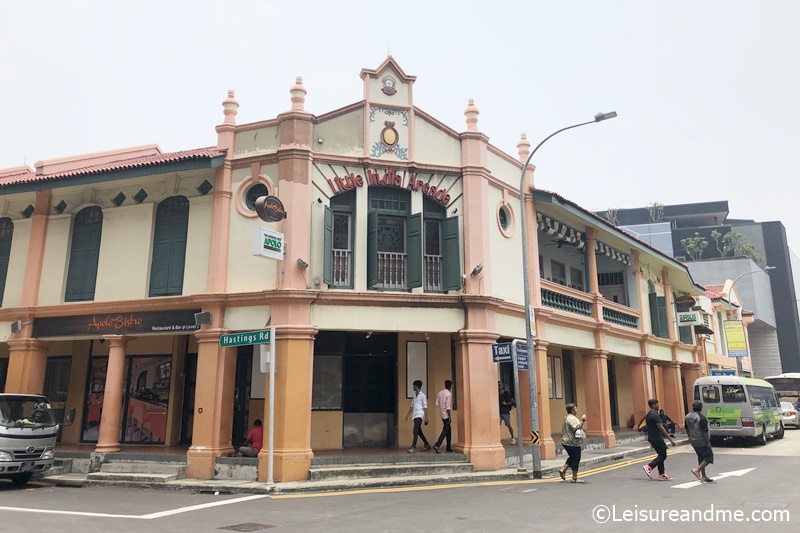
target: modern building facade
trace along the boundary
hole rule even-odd
[[[482,471],[506,465],[499,423],[497,381],[513,386],[512,364],[493,362],[491,344],[525,338],[519,180],[531,146],[523,134],[514,157],[491,145],[478,126],[479,109],[470,100],[463,132],[450,128],[413,104],[414,82],[390,56],[376,69],[362,69],[363,100],[318,116],[305,110],[306,89],[298,77],[285,113],[257,123],[237,124],[238,102],[230,91],[214,147],[164,154],[156,145],[52,160],[0,172],[3,298],[0,314],[0,383],[7,392],[45,392],[62,411],[77,406],[78,420],[63,430],[62,441],[109,454],[133,444],[187,447],[189,477],[212,478],[217,457],[230,453],[256,417],[266,421],[269,393],[257,346],[221,347],[221,335],[276,328],[274,480],[305,480],[315,451],[354,447],[405,448],[411,444],[412,422],[404,420],[417,378],[429,396],[430,435],[442,430],[432,399],[448,378],[454,382],[454,446]],[[686,410],[686,392],[707,364],[693,328],[677,327],[675,300],[706,295],[683,264],[555,193],[534,188],[532,167],[526,177],[525,201],[537,335],[534,357],[542,457],[553,458],[566,402],[577,402],[592,420],[587,433],[614,447],[615,430],[644,415],[649,398],[657,396],[668,413]],[[277,196],[287,217],[264,223],[256,214],[256,200],[264,196]],[[262,258],[263,228],[283,235],[283,260]],[[524,418],[518,433],[529,444],[532,423]],[[267,479],[266,448],[259,457],[259,479]],[[520,410],[529,413],[530,393],[522,385]],[[209,313],[210,323],[196,325],[195,313]],[[527,384],[528,373],[520,370],[520,383]]]
[[[649,208],[618,209],[611,213],[605,211],[601,216],[614,218],[617,224],[641,239],[686,263],[696,281],[704,285],[722,285],[744,275],[735,285],[746,307],[754,312],[755,321],[748,327],[755,374],[760,377],[800,370],[800,320],[791,251],[788,246],[785,229],[780,222],[758,222],[751,220],[729,218],[728,201],[709,202],[661,206],[660,212],[651,214]],[[723,236],[731,231],[739,232],[764,260],[757,264],[745,257],[723,257],[711,233],[716,230]],[[682,239],[694,237],[696,233],[710,243],[697,260],[680,244]],[[767,276],[759,274],[743,275],[766,266],[776,267]]]

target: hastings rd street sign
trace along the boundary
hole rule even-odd
[[[219,345],[222,347],[232,347],[249,345],[270,343],[271,339],[270,330],[260,330],[256,331],[244,332],[221,335],[219,339]]]

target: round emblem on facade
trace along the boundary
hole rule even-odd
[[[383,85],[382,89],[381,89],[383,93],[389,96],[395,95],[398,89],[395,88],[396,82],[391,76],[386,76],[382,81]]]
[[[385,126],[380,135],[381,142],[385,145],[388,152],[394,152],[394,146],[398,143],[399,135],[397,131],[394,127],[395,122],[391,121],[385,121]]]

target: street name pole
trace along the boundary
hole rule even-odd
[[[538,149],[548,140],[559,133],[571,129],[616,117],[617,113],[612,111],[607,113],[598,113],[593,120],[563,128],[553,133],[540,142],[529,155],[522,168],[520,180],[520,214],[523,257],[524,305],[526,317],[526,344],[529,366],[530,411],[532,432],[539,433],[539,421],[536,376],[536,364],[533,333],[531,326],[534,322],[535,318],[531,301],[529,273],[529,258],[526,219],[526,211],[525,200],[526,194],[530,192],[525,190],[525,178],[526,172],[532,158]],[[542,478],[540,445],[532,443],[532,469],[534,478]]]

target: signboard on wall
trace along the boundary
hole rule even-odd
[[[699,312],[693,311],[691,312],[678,312],[677,315],[678,326],[701,325],[702,321]]]
[[[261,227],[254,230],[253,245],[253,255],[265,257],[280,260],[284,260],[284,253],[285,245],[284,234]]]
[[[725,334],[725,339],[727,350],[728,357],[748,357],[747,345],[743,322],[739,320],[728,320],[723,322],[723,327]]]
[[[169,334],[194,332],[200,327],[196,325],[194,314],[199,313],[199,309],[192,310],[159,311],[149,312],[130,312],[110,313],[61,317],[34,318],[32,336],[38,338],[74,336],[88,336],[146,334],[164,333]]]

